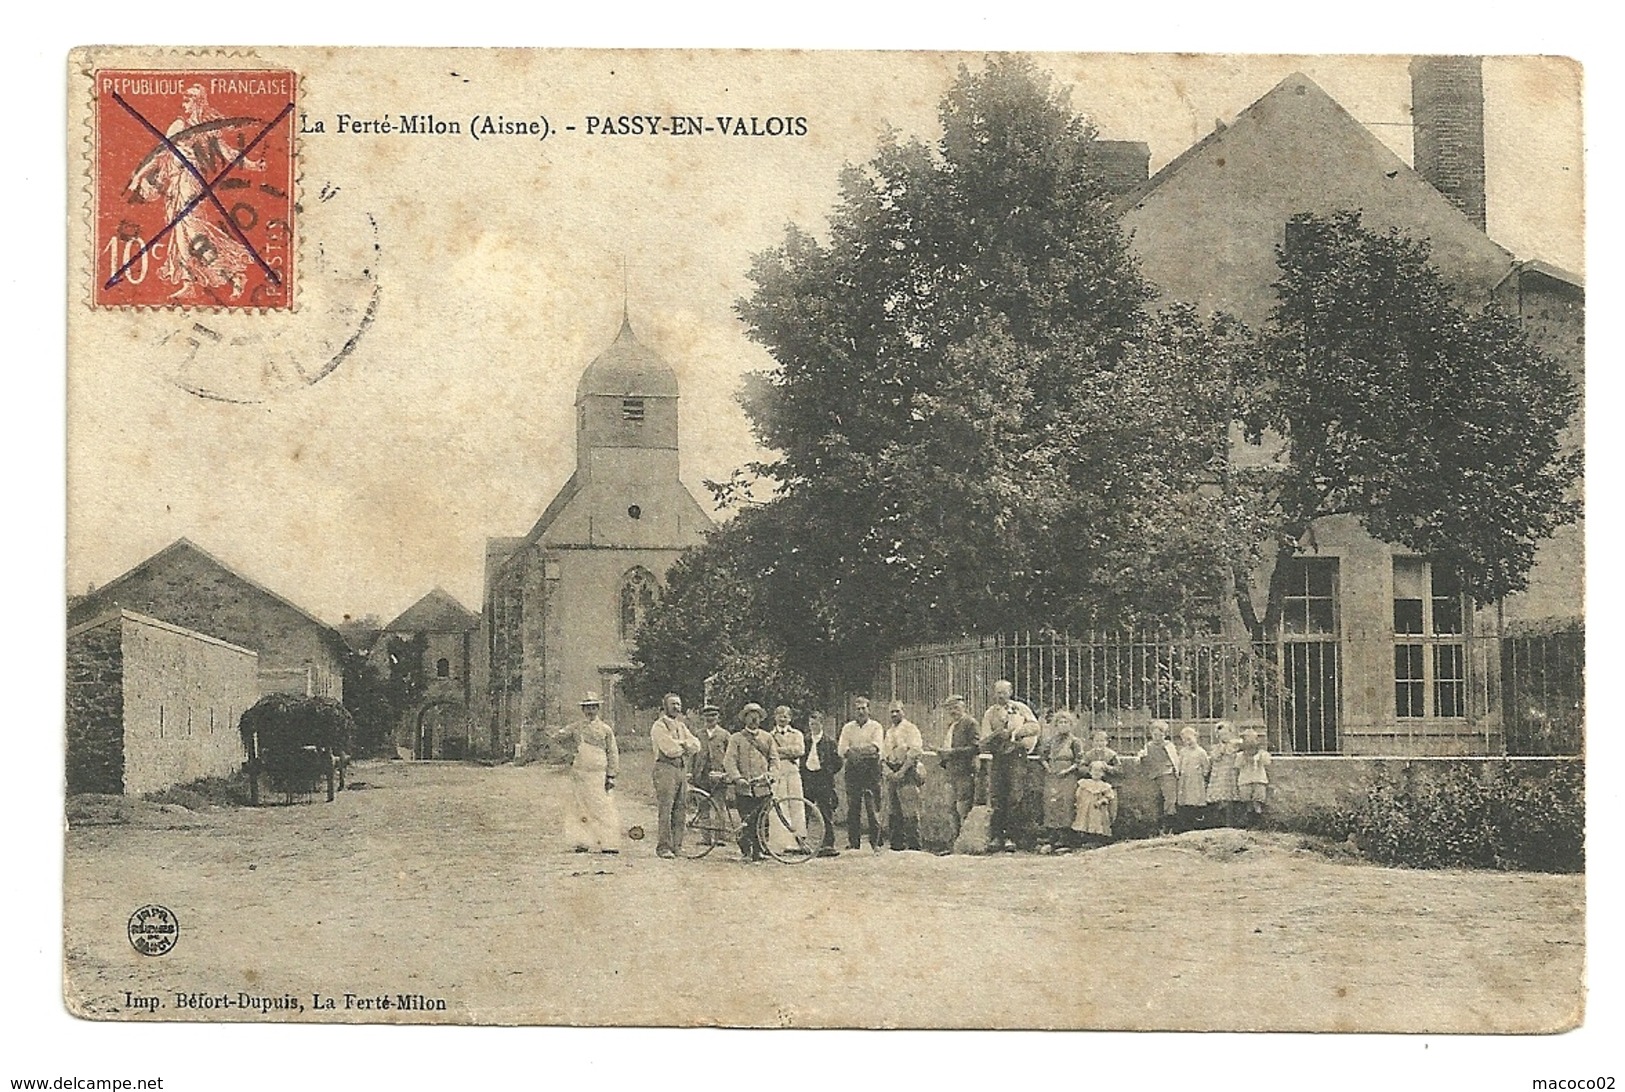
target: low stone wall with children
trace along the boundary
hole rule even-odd
[[[1272,756],[1263,815],[1254,825],[1272,829],[1334,834],[1327,825],[1362,809],[1375,785],[1422,787],[1467,777],[1477,780],[1503,777],[1534,786],[1550,778],[1560,768],[1583,780],[1582,758],[1385,758],[1330,756]],[[1149,766],[1126,758],[1107,779],[1116,791],[1118,812],[1113,826],[1113,840],[1146,837],[1178,825],[1178,817],[1165,823],[1161,791]],[[1027,849],[1042,842],[1046,769],[1041,757],[1031,756],[1022,763],[1016,782],[1016,844]],[[925,760],[931,772],[923,788],[922,841],[927,849],[947,850],[953,828],[950,785],[930,753]],[[1249,824],[1244,803],[1237,803],[1228,815],[1218,805],[1185,820],[1203,825]],[[976,786],[976,804],[987,803],[987,758],[980,762]]]

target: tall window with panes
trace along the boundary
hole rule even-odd
[[[1337,557],[1300,557],[1282,558],[1284,591],[1280,628],[1280,651],[1283,663],[1283,716],[1292,753],[1329,754],[1340,750],[1341,663],[1339,639],[1339,563]]]
[[[1466,636],[1464,601],[1458,578],[1423,558],[1396,557],[1393,562],[1393,593],[1395,688],[1395,717],[1402,719],[1431,718],[1463,718],[1467,717]]]

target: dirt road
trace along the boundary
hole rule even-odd
[[[1561,1030],[1580,1020],[1584,877],[1392,870],[1324,857],[1291,836],[1204,832],[1065,856],[943,857],[866,850],[799,866],[742,863],[730,849],[698,862],[657,860],[649,838],[612,857],[571,854],[559,835],[565,777],[550,768],[394,763],[361,766],[353,776],[367,786],[327,804],[185,812],[140,805],[131,824],[72,828],[66,853],[66,990],[72,1010],[89,1018],[392,1020],[431,1022],[1070,1027],[1468,1032]],[[139,956],[125,937],[128,916],[146,902],[168,906],[181,921],[181,941],[164,957]],[[623,775],[622,820],[654,828],[643,770]],[[239,1001],[251,1007],[201,1008],[209,999]],[[390,1009],[361,1007],[382,996]]]

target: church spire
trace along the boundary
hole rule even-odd
[[[623,283],[623,329],[630,329],[629,312],[629,301],[627,262],[623,252],[622,261]]]

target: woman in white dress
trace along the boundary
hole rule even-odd
[[[571,769],[572,794],[565,811],[565,835],[576,852],[596,851],[611,854],[619,853],[621,833],[620,821],[613,791],[619,764],[618,748],[612,728],[600,718],[601,703],[597,693],[588,692],[580,704],[585,719],[559,733],[560,737],[573,740],[576,750]]]
[[[799,761],[806,751],[804,735],[791,725],[791,709],[785,705],[774,709],[774,723],[771,732],[775,749],[772,794],[774,800],[796,799],[794,803],[784,805],[777,811],[768,812],[775,817],[769,820],[769,848],[782,851],[793,848],[806,837],[805,806],[799,799],[803,794]],[[784,820],[777,818],[781,810]]]

